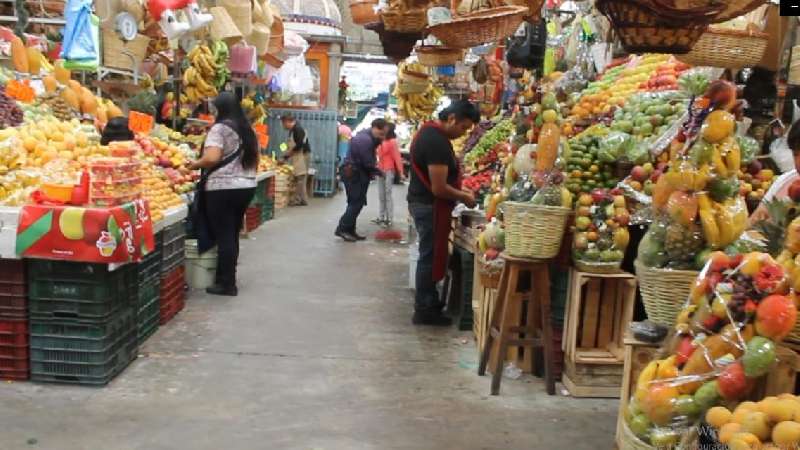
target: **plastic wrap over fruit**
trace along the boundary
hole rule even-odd
[[[777,360],[776,344],[793,329],[797,313],[793,298],[789,293],[789,283],[782,267],[769,254],[753,252],[745,255],[729,256],[722,252],[713,252],[695,281],[686,304],[676,319],[675,329],[658,353],[658,358],[648,363],[636,381],[634,393],[624,414],[628,428],[641,439],[655,445],[653,437],[667,430],[684,437],[702,417],[713,426],[722,427],[731,417],[715,407],[722,404],[731,404],[747,399],[759,378],[769,373]]]
[[[514,157],[513,164],[513,168],[516,173],[522,175],[531,173],[535,166],[536,158],[536,152],[537,148],[536,144],[527,144],[520,147]]]
[[[536,193],[531,200],[532,204],[557,207],[571,208],[573,199],[572,193],[564,186],[564,175],[558,170],[550,172],[539,172],[534,180],[535,184],[540,186]]]
[[[573,256],[576,260],[593,263],[619,264],[623,259],[630,237],[627,226],[630,222],[630,215],[626,207],[626,201],[624,196],[620,194],[614,195],[604,189],[596,189],[590,194],[580,194],[576,207],[575,230],[573,244]]]
[[[646,266],[656,268],[667,268],[683,270],[690,270],[698,267],[698,258],[702,258],[706,246],[701,227],[693,220],[688,220],[692,213],[697,208],[692,195],[676,191],[673,196],[668,206],[668,213],[661,212],[657,214],[639,245],[638,252],[638,258]],[[699,265],[703,266],[704,258]]]
[[[620,131],[612,131],[601,141],[598,150],[598,157],[601,162],[608,163],[613,163],[615,162],[624,156],[627,156],[630,147],[634,147],[635,143],[632,136],[627,133]]]

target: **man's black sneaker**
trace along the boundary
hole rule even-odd
[[[214,285],[206,288],[206,292],[209,294],[223,296],[238,296],[238,289],[235,287],[224,287],[220,285]]]
[[[360,235],[356,232],[352,232],[351,235],[359,241],[363,241],[367,239],[367,237],[362,235]]]
[[[344,241],[349,242],[355,242],[358,240],[356,237],[349,233],[337,230],[336,232],[335,230],[335,236],[342,238]]]
[[[412,324],[417,325],[442,326],[443,327],[452,325],[452,319],[446,316],[441,313],[423,313],[415,312],[412,318]]]

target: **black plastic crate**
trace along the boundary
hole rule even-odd
[[[137,278],[137,282],[141,284],[146,281],[160,276],[162,260],[162,256],[161,247],[159,247],[145,256],[140,262],[136,264]]]
[[[33,357],[33,348],[30,363],[31,381],[95,385],[105,385],[121,372],[138,356],[138,342],[136,333],[132,332],[114,346],[107,354],[107,359],[97,363],[79,361],[88,356],[84,353],[72,352],[63,352],[52,356],[63,357],[71,361],[55,360],[38,360]]]
[[[155,299],[156,301],[159,297],[160,285],[160,277],[157,276],[144,281],[138,286],[138,295],[136,305],[136,311],[140,310],[149,304]]]
[[[161,271],[162,275],[167,273],[173,270],[177,267],[184,264],[185,260],[185,244],[186,236],[182,235],[168,243],[165,239],[162,249],[162,258]]]
[[[102,351],[136,329],[135,317],[132,308],[128,307],[112,320],[102,323],[80,323],[72,321],[56,320],[43,320],[33,319],[29,322],[30,332],[30,346],[42,349],[54,348],[67,350],[84,351]]]
[[[1,292],[0,293],[0,320],[5,319],[26,319],[28,315],[27,310],[27,297],[23,295],[7,295]]]
[[[159,327],[160,315],[160,298],[156,298],[156,299],[138,312],[137,319],[137,336],[139,345],[143,344]]]
[[[186,238],[186,225],[183,220],[181,221],[166,227],[159,232],[161,233],[160,242],[162,246],[172,243],[177,240]]]

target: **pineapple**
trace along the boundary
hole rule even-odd
[[[677,262],[692,261],[696,254],[704,249],[704,243],[702,231],[698,225],[694,223],[687,226],[677,222],[672,222],[666,229],[664,248],[670,261]]]
[[[776,256],[785,248],[795,254],[800,252],[800,239],[790,236],[798,233],[798,229],[800,225],[795,219],[798,215],[797,209],[794,203],[787,199],[776,199],[765,203],[766,209],[769,217],[758,221],[753,226],[764,238],[767,243],[767,250],[771,255]]]

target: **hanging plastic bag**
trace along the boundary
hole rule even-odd
[[[301,55],[288,59],[279,72],[280,78],[284,84],[283,89],[284,92],[292,95],[301,95],[313,92],[313,80],[310,67],[305,62],[304,57]]]
[[[92,5],[90,0],[69,0],[66,5],[64,14],[66,23],[64,30],[61,57],[66,60],[95,60],[99,58],[99,43],[96,38],[96,34],[92,32]]]
[[[489,77],[489,68],[488,64],[482,56],[473,68],[472,72],[473,78],[478,84],[482,84],[486,83]]]

